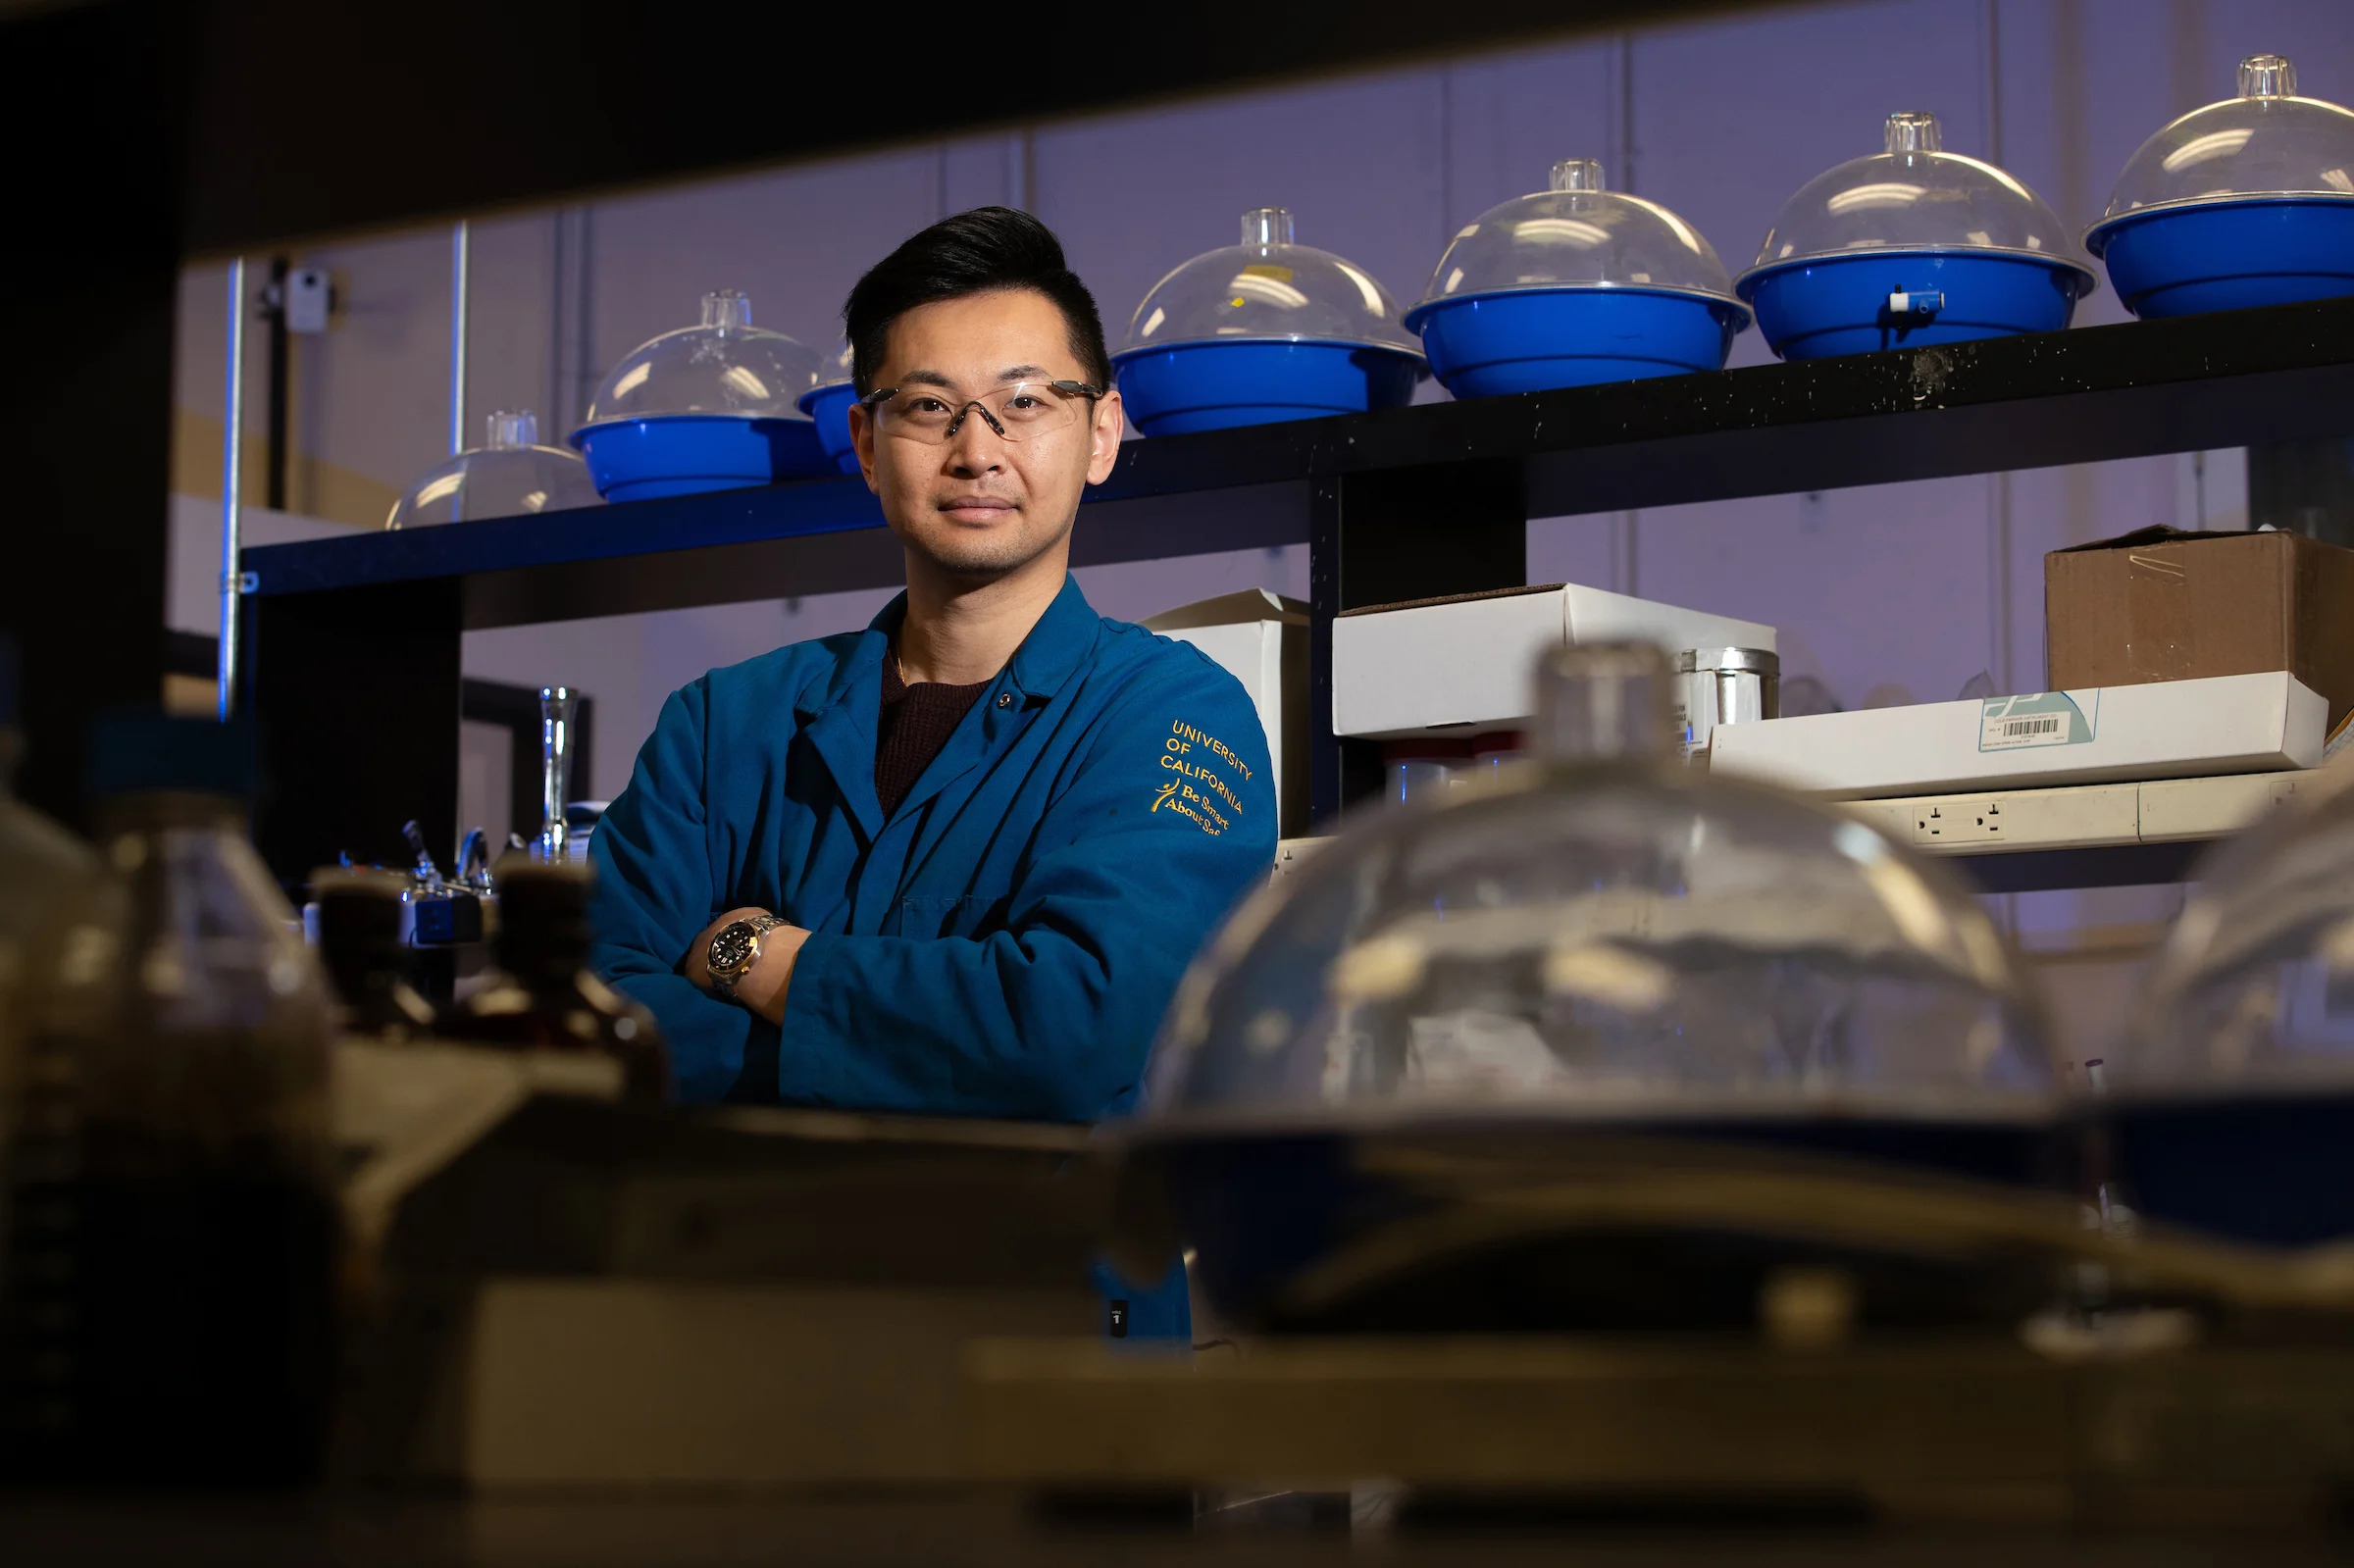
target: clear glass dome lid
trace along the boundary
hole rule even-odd
[[[1458,231],[1439,261],[1421,302],[1425,305],[1452,298],[1510,290],[1610,286],[1686,293],[1720,300],[1738,309],[1726,269],[1708,240],[1670,210],[1637,196],[1607,190],[1601,164],[1591,160],[1567,160],[1554,165],[1549,190],[1519,197],[1491,209]]]
[[[384,527],[395,530],[595,506],[603,504],[585,462],[572,452],[537,444],[537,421],[531,411],[496,411],[487,416],[486,445],[456,455],[427,472],[393,507]]]
[[[1989,253],[2047,261],[2077,275],[2079,296],[2096,286],[2096,277],[2051,207],[2016,177],[1986,162],[1942,150],[1942,128],[1933,113],[1899,112],[1885,121],[1883,153],[1842,163],[1807,183],[1784,204],[1740,284],[1767,270],[1860,253],[1893,250]]]
[[[2325,1087],[2354,1088],[2354,776],[2335,766],[2318,797],[2300,797],[2201,864],[2199,876],[2144,990],[2140,1012],[2124,1044],[2107,1057],[2105,1076],[2111,1090],[2228,1094],[2244,1089]]]
[[[1243,214],[1241,243],[1198,256],[1165,276],[1147,295],[1132,318],[1120,355],[1185,344],[1233,341],[1288,341],[1362,345],[1421,356],[1419,340],[1403,326],[1397,306],[1381,284],[1360,268],[1328,252],[1294,242],[1293,215],[1283,208],[1261,208]]]
[[[2151,210],[2269,197],[2354,201],[2354,111],[2334,103],[2297,95],[2295,67],[2284,56],[2257,55],[2240,62],[2237,96],[2187,113],[2155,132],[2136,152],[2121,174],[2102,218],[2087,233],[2086,244],[2097,256],[2104,248],[2106,232],[2122,220]]]
[[[798,397],[820,382],[820,354],[789,335],[752,327],[749,298],[737,290],[721,290],[703,296],[701,325],[665,332],[635,349],[612,368],[598,389],[583,424],[689,414],[796,420],[807,418],[796,406]]]
[[[1493,1115],[1561,1119],[1819,1117],[1881,1111],[1901,1119],[2025,1121],[2048,1112],[2053,1077],[2034,1007],[2011,952],[1974,897],[1945,873],[1830,807],[1685,768],[1675,758],[1666,660],[1650,646],[1585,646],[1548,656],[1532,740],[1539,755],[1427,806],[1375,810],[1243,907],[1184,979],[1156,1048],[1141,1138],[1181,1137],[1192,1127],[1373,1127]]]
[[[854,352],[852,346],[845,341],[839,344],[835,352],[823,361],[817,375],[815,385],[823,387],[852,384],[854,378]]]

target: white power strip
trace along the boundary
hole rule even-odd
[[[2203,839],[2238,832],[2298,791],[2316,788],[2334,776],[2317,769],[2274,773],[2042,788],[2005,788],[1969,793],[1845,802],[1841,808],[1868,822],[1892,837],[1929,853],[1960,855]]]
[[[2286,799],[2335,783],[2339,769],[2314,769],[2175,780],[2033,788],[2003,788],[1970,793],[1839,802],[1836,807],[1868,822],[1892,838],[1933,855],[1971,855],[2034,849],[2083,848],[2215,838],[2242,830]],[[1272,879],[1287,877],[1303,859],[1331,840],[1322,836],[1283,840],[1279,845]]]

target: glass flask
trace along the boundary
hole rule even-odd
[[[1866,1321],[1913,1324],[2029,1308],[2046,1290],[2042,1274],[1961,1269],[1911,1246],[1909,1227],[1847,1245],[1804,1218],[1847,1204],[1858,1188],[2014,1194],[2057,1177],[2050,1164],[2053,1078],[2039,1023],[2013,956],[1977,901],[1947,874],[1832,808],[1679,764],[1665,657],[1646,645],[1584,645],[1547,655],[1528,760],[1412,805],[1370,811],[1238,912],[1182,982],[1156,1047],[1144,1115],[1124,1134],[1129,1174],[1197,1254],[1198,1277],[1230,1322],[1271,1329],[1492,1331],[1720,1326],[1752,1317],[1764,1277],[1790,1261],[1830,1260],[1861,1271]]]
[[[750,302],[741,291],[722,290],[703,296],[700,324],[660,334],[626,355],[606,376],[571,443],[583,453],[599,491],[608,501],[626,501],[763,484],[835,472],[800,398],[822,379],[819,355],[790,335],[753,327]]]
[[[372,869],[327,868],[313,874],[313,887],[318,906],[318,948],[337,999],[336,1020],[338,1034],[389,1044],[425,1038],[435,1033],[434,1008],[409,981],[401,933],[407,880],[396,874]]]
[[[2085,249],[2105,261],[2113,284],[2126,307],[2145,319],[2354,294],[2354,109],[2298,94],[2295,67],[2281,55],[2257,55],[2240,62],[2236,95],[2183,115],[2150,136],[2122,171],[2103,216],[2085,232]]]
[[[2106,1129],[2110,1157],[2127,1199],[2144,1218],[2269,1245],[2299,1246],[2354,1239],[2354,793],[2343,779],[2325,779],[2319,794],[2297,798],[2201,862],[2185,904],[2146,983],[2134,1026],[2104,1062],[2105,1092],[2086,1111]]]
[[[481,987],[455,1005],[443,1028],[452,1039],[511,1049],[590,1052],[610,1056],[622,1064],[626,1096],[656,1103],[669,1097],[671,1079],[667,1049],[651,1012],[598,979],[586,965],[591,938],[589,908],[591,874],[588,865],[572,861],[537,862],[510,855],[496,869],[501,921],[494,944],[498,968]]]
[[[1402,406],[1426,369],[1420,341],[1405,328],[1391,296],[1370,275],[1341,257],[1295,241],[1293,215],[1280,207],[1245,212],[1240,243],[1200,255],[1163,277],[1140,303],[1113,363],[1127,412],[1143,434],[1157,435]]]
[[[1721,368],[1734,335],[1749,325],[1750,310],[1734,296],[1725,268],[1709,242],[1673,212],[1639,197],[1608,190],[1600,163],[1571,159],[1554,165],[1550,189],[1493,207],[1459,231],[1442,255],[1421,301],[1404,319],[1420,335],[1434,372],[1457,397],[1490,395]]]
[[[2015,177],[1990,164],[1942,149],[1942,129],[1935,115],[1905,111],[1887,117],[1881,154],[1850,160],[1815,178],[1788,199],[1763,241],[1754,264],[1735,280],[1735,292],[1756,307],[1759,327],[1778,355],[1790,360],[2066,328],[2076,300],[2097,287],[2097,278],[2051,208]]]
[[[571,452],[538,444],[537,416],[526,410],[494,412],[487,416],[485,446],[456,455],[427,472],[393,507],[384,528],[394,530],[572,509],[601,504],[585,463]]]
[[[93,736],[91,778],[103,860],[127,890],[127,915],[114,930],[69,956],[58,977],[71,1001],[39,1051],[46,1089],[38,1135],[19,1139],[14,1260],[24,1284],[14,1300],[13,1386],[32,1474],[111,1482],[297,1486],[317,1476],[326,1444],[334,1363],[338,1225],[329,1103],[331,998],[283,899],[244,836],[252,737],[236,726],[159,718],[103,720]]]

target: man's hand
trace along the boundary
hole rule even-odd
[[[811,933],[787,924],[767,931],[761,937],[758,957],[750,969],[735,983],[735,996],[738,1003],[773,1023],[781,1025],[793,965],[799,950]],[[720,915],[691,941],[682,970],[691,983],[709,993],[714,991],[707,962],[710,943],[718,933],[733,923],[770,912],[745,906]]]

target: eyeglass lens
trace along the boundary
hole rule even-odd
[[[1083,399],[1062,392],[1048,383],[1027,381],[1007,384],[974,399],[962,399],[953,391],[920,387],[904,389],[878,407],[877,418],[883,433],[934,443],[945,442],[960,430],[965,421],[978,416],[999,435],[1008,440],[1028,439],[1069,427],[1075,422]]]

